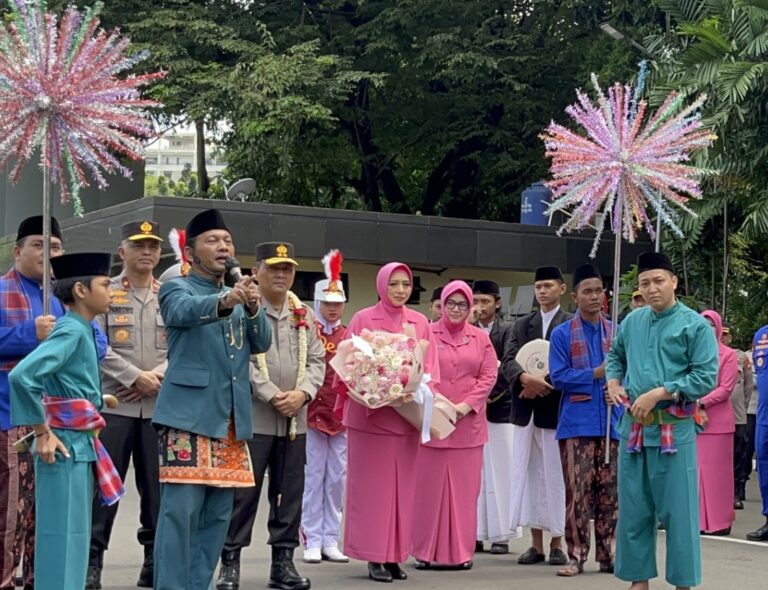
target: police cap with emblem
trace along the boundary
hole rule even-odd
[[[144,221],[131,222],[121,225],[122,239],[130,241],[139,241],[147,239],[162,242],[163,240],[159,235],[159,224],[153,221],[143,220]]]
[[[22,221],[18,228],[16,240],[17,242],[31,235],[43,235],[43,216],[41,215],[27,218]],[[60,241],[62,239],[62,235],[59,223],[54,217],[51,217],[51,236],[57,237]]]
[[[76,253],[66,254],[51,258],[50,260],[53,273],[57,280],[81,277],[100,276],[109,276],[111,267],[111,255],[108,253],[94,253]]]
[[[190,240],[208,231],[215,230],[224,230],[229,232],[229,228],[227,227],[222,214],[216,209],[208,209],[198,214],[190,220],[186,227],[186,239]]]
[[[293,244],[288,242],[265,242],[256,245],[256,256],[259,261],[262,261],[269,265],[273,265],[283,263],[289,263],[295,266],[299,266],[298,262],[294,259],[295,253]]]

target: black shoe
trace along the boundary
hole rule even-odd
[[[727,536],[729,535],[731,531],[731,527],[728,527],[728,528],[710,532],[705,531],[701,531],[702,536],[703,535],[710,536]]]
[[[509,547],[508,543],[504,542],[498,542],[496,543],[492,543],[490,550],[490,554],[509,554]]]
[[[85,590],[99,590],[102,588],[101,579],[102,568],[98,566],[89,565],[87,571],[86,579]]]
[[[145,546],[144,551],[144,561],[140,570],[138,581],[136,582],[137,587],[148,588],[152,588],[154,583],[154,568],[153,547],[149,546]]]
[[[268,584],[269,588],[276,588],[280,590],[309,590],[311,587],[310,579],[300,576],[295,567],[293,561],[294,548],[280,547],[276,547],[272,546],[272,562]]]
[[[391,575],[394,580],[406,580],[408,577],[406,573],[401,569],[398,563],[388,562],[383,565]]]
[[[568,559],[564,552],[560,548],[550,549],[549,560],[549,564],[555,566],[562,566],[567,565]]]
[[[480,553],[484,552],[484,545],[483,541],[476,541],[475,545],[475,549],[474,552],[476,553]]]
[[[474,561],[470,560],[468,561],[458,565],[457,568],[459,570],[465,570],[463,571],[471,570],[473,566],[473,562]]]
[[[419,560],[417,558],[415,565],[415,569],[420,570],[427,570],[431,568],[431,564],[429,561]]]
[[[222,554],[221,565],[218,578],[216,584],[216,590],[236,590],[239,588],[240,570],[240,550],[224,551]]]
[[[765,524],[761,527],[755,531],[746,534],[746,538],[751,541],[768,541],[768,517]]]
[[[734,501],[734,509],[737,510],[742,510],[744,509],[744,505],[742,500],[737,497],[736,497]]]
[[[373,580],[378,582],[391,583],[393,580],[392,574],[388,571],[383,563],[368,562],[368,566],[369,578]]]
[[[540,563],[545,561],[547,559],[543,553],[539,553],[534,547],[531,547],[523,553],[518,559],[518,564],[527,565]]]

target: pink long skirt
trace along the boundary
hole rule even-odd
[[[467,448],[434,448],[423,446],[419,447],[413,527],[413,547],[411,553],[417,559],[443,565],[457,565],[471,560],[474,552],[477,528],[477,503],[480,491],[483,454],[483,446]]]
[[[417,455],[419,444],[419,434],[414,430],[412,434],[381,435],[348,428],[347,473],[346,496],[344,514],[344,553],[352,558],[377,563],[401,563],[406,561],[410,552]]]
[[[700,514],[700,530],[708,532],[719,531],[731,527],[735,517],[733,505],[734,497],[733,474],[733,434],[704,434],[697,436],[697,449],[699,476]]]

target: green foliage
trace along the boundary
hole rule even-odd
[[[467,2],[463,0],[330,0],[299,3],[279,0],[253,6],[252,13],[264,23],[274,40],[276,52],[259,55],[238,65],[232,78],[238,104],[231,112],[232,131],[225,138],[231,175],[257,178],[259,198],[296,203],[490,219],[516,220],[521,190],[547,173],[539,132],[554,118],[563,119],[563,107],[575,99],[574,91],[594,69],[613,79],[633,70],[636,59],[627,45],[611,40],[596,27],[615,10],[630,34],[638,19],[658,11],[641,1],[608,2],[519,0],[503,2]]]

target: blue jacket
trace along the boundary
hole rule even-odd
[[[153,424],[163,425],[213,438],[226,438],[230,417],[234,417],[236,439],[243,440],[252,438],[250,367],[250,355],[267,351],[271,343],[271,330],[262,308],[254,317],[247,317],[244,308],[238,305],[227,316],[219,317],[217,313],[218,298],[224,287],[193,272],[188,277],[171,280],[162,285],[160,292],[160,306],[166,329],[168,348],[168,366],[155,408]]]
[[[599,367],[604,361],[600,331],[599,327],[583,321],[585,338],[589,349],[590,369],[575,369],[571,357],[571,321],[569,320],[553,329],[550,339],[549,370],[553,385],[563,393],[556,435],[557,439],[584,437],[604,437],[606,426],[605,378],[594,380],[593,369]],[[616,424],[624,410],[614,406],[611,421],[611,438],[618,439]],[[587,394],[591,396],[588,401],[578,401],[578,394]]]
[[[0,278],[0,430],[8,430],[13,426],[10,415],[10,396],[8,374],[15,365],[40,344],[36,336],[34,318],[43,314],[43,292],[40,284],[26,277],[13,269]],[[99,362],[103,359],[107,350],[107,338],[96,322],[92,323],[95,335]],[[55,297],[51,297],[50,314],[58,318],[64,316],[66,310],[63,304]]]

